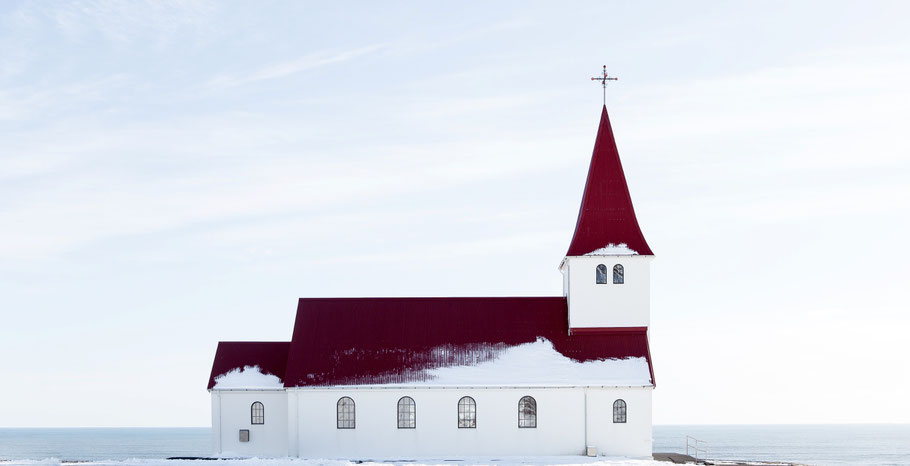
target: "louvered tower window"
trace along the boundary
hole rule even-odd
[[[596,284],[607,284],[607,267],[603,264],[601,264],[596,267]]]

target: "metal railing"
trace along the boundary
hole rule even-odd
[[[694,456],[696,462],[703,461],[707,460],[707,447],[702,447],[702,445],[707,445],[707,442],[697,439],[691,436],[687,435],[686,438],[686,456]],[[690,448],[694,453],[694,455],[690,455]]]

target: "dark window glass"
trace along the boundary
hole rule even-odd
[[[398,415],[398,428],[403,429],[411,429],[416,428],[416,405],[413,399],[409,397],[402,397],[398,402],[398,407],[397,411]]]
[[[355,403],[350,397],[341,397],[337,403],[337,429],[355,429]]]
[[[627,408],[626,403],[623,399],[619,399],[614,402],[613,407],[613,423],[626,423],[627,415]]]
[[[537,428],[537,409],[536,400],[530,396],[525,396],[520,399],[518,409],[518,420],[519,428]]]
[[[601,264],[596,267],[596,284],[607,284],[607,267],[603,264]]]
[[[264,424],[264,407],[263,403],[256,401],[251,406],[251,424],[258,425]]]
[[[458,405],[458,428],[476,428],[476,404],[473,398],[466,396],[459,400]]]
[[[624,284],[624,267],[620,264],[616,264],[613,268],[613,284]]]

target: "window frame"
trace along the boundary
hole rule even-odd
[[[613,281],[612,279],[613,284],[624,284],[624,266],[621,264],[615,264],[613,267]]]
[[[622,399],[616,399],[613,404],[613,423],[627,423],[627,403]]]
[[[264,409],[264,404],[259,401],[254,401],[251,405],[250,409],[250,413],[251,425],[264,425],[265,416]],[[259,411],[257,416],[257,410]]]
[[[336,403],[336,429],[356,429],[356,404],[352,398],[347,396],[342,396]],[[342,411],[343,406],[341,402],[348,401],[350,402],[350,412]],[[347,402],[343,407],[348,407]],[[347,419],[349,413],[350,419]],[[349,421],[350,425],[346,425]],[[344,415],[344,420],[341,416]]]
[[[476,402],[471,396],[463,396],[458,401],[458,416],[457,420],[459,429],[476,429],[477,424],[476,420],[477,416],[477,411]],[[466,423],[470,422],[470,425],[463,425],[463,420]],[[468,422],[468,417],[470,414],[470,419]]]
[[[533,396],[527,395],[520,398],[518,405],[518,428],[537,428],[537,405],[536,400]],[[533,408],[533,412],[532,417],[528,417],[524,412],[522,408],[525,403],[529,403]],[[522,425],[522,420],[527,424],[529,420],[532,421],[533,425]]]
[[[595,284],[608,284],[607,266],[604,264],[598,264],[596,268],[596,275]]]
[[[416,403],[412,397],[404,396],[398,400],[397,407],[397,423],[398,429],[416,429]],[[410,408],[403,413],[406,415],[410,414],[409,420],[404,424],[411,424],[409,425],[403,425],[402,412],[402,407]]]

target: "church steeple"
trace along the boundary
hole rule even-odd
[[[607,110],[604,105],[574,234],[566,256],[582,256],[612,245],[616,246],[623,244],[640,255],[653,255],[642,233],[637,221],[616,145]]]

